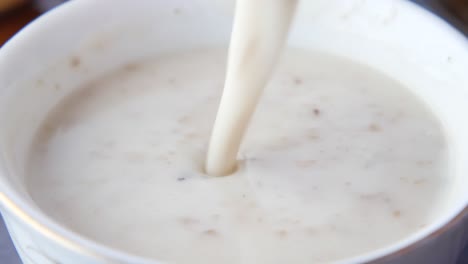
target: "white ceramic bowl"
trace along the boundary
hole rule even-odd
[[[0,50],[0,199],[2,212],[14,242],[24,263],[62,263],[66,264],[121,263],[159,263],[155,260],[142,259],[93,242],[65,228],[40,211],[30,198],[25,187],[23,169],[32,135],[49,110],[62,98],[81,84],[128,63],[159,54],[200,47],[227,45],[231,28],[233,9],[233,0],[76,0],[63,5],[37,19],[18,34]],[[433,107],[434,111],[443,122],[450,145],[450,161],[449,172],[451,191],[440,204],[441,208],[427,227],[387,247],[342,262],[349,263],[377,262],[382,263],[454,263],[466,233],[468,190],[468,123],[465,118],[468,113],[468,41],[444,22],[429,13],[406,1],[388,0],[301,0],[298,12],[289,41],[290,46],[319,50],[350,58],[376,68],[404,84]],[[56,92],[57,85],[63,88]]]

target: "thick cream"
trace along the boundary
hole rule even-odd
[[[226,77],[224,89],[210,141],[205,168],[208,175],[217,176],[225,176],[236,170],[238,151],[249,122],[256,108],[258,101],[274,67],[284,45],[292,18],[297,4],[297,0],[278,0],[274,1],[266,0],[238,0],[236,4],[236,14],[230,43]]]
[[[67,227],[89,238],[124,251],[172,263],[324,263],[368,252],[397,241],[422,228],[436,212],[437,204],[445,190],[445,142],[440,125],[423,104],[403,86],[377,71],[344,59],[318,53],[287,49],[263,94],[239,153],[240,165],[237,173],[228,177],[210,177],[202,174],[207,146],[223,86],[226,52],[210,50],[168,55],[145,63],[130,65],[88,85],[66,99],[49,116],[38,133],[29,164],[28,187],[32,197],[43,211]]]

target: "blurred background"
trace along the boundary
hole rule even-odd
[[[19,30],[42,13],[45,12],[66,1],[67,0],[0,0],[0,47],[13,35]],[[447,21],[468,37],[468,0],[412,0],[412,1],[433,12]],[[11,242],[0,215],[0,264],[20,264],[21,263]],[[464,251],[461,255],[457,264],[468,264],[468,241]]]

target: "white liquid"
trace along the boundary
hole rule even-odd
[[[285,41],[291,20],[295,11],[297,0],[277,0],[273,1],[267,0],[237,0],[236,14],[230,46],[225,86],[211,138],[206,163],[206,171],[209,175],[218,176],[230,174],[235,170],[238,151],[245,131],[256,106],[263,89],[269,78]]]
[[[442,199],[445,189],[445,140],[438,122],[414,96],[398,83],[371,69],[343,59],[295,50],[286,50],[262,97],[240,151],[240,168],[234,175],[227,177],[208,177],[201,173],[212,126],[223,86],[226,53],[219,51],[198,51],[159,58],[150,63],[130,66],[89,85],[62,102],[44,123],[31,153],[28,187],[32,197],[47,214],[76,232],[107,245],[132,253],[173,263],[323,263],[365,253],[397,241],[422,228],[437,212],[437,202]]]

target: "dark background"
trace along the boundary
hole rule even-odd
[[[43,12],[57,4],[65,1],[55,0],[40,0],[33,2],[25,0],[0,0],[0,47],[14,34],[20,29]],[[468,37],[468,0],[412,0],[442,17],[457,28]],[[4,225],[0,214],[0,264],[21,264]],[[467,240],[465,250],[461,255],[457,264],[468,264],[468,242]],[[1,5],[2,1],[7,2],[11,1],[12,5],[7,7]],[[440,263],[443,264],[452,264],[450,263]]]

